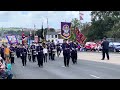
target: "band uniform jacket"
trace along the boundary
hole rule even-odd
[[[63,43],[62,46],[63,51],[63,55],[69,55],[70,53],[70,45],[66,43]]]

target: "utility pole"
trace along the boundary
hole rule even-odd
[[[34,25],[34,39],[35,37],[35,29],[36,27],[34,23]]]

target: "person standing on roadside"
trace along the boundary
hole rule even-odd
[[[100,60],[104,60],[105,58],[105,53],[107,57],[107,60],[109,60],[109,43],[106,39],[106,37],[104,37],[103,40],[102,45],[101,43],[102,49],[102,59]]]
[[[11,50],[6,46],[5,45],[4,51],[5,61],[9,61],[10,59],[10,54]]]
[[[3,59],[4,60],[5,60],[4,53],[4,45],[2,43],[1,50],[1,56]]]

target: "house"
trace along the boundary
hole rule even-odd
[[[58,37],[58,33],[56,32],[48,32],[46,36],[46,40],[49,41],[47,40],[53,41],[51,40],[57,41]]]
[[[61,31],[56,30],[55,32],[48,32],[46,36],[46,40],[48,41],[49,39],[51,42],[53,39],[56,44],[59,40],[59,43],[63,43],[63,38],[61,36]]]

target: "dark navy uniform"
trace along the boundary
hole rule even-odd
[[[15,53],[15,49],[12,45],[10,48],[11,52],[10,53],[11,64],[15,63],[14,62]]]
[[[30,48],[27,48],[28,56],[28,60],[31,61],[31,57],[32,53]]]
[[[32,55],[32,59],[34,63],[35,61],[36,57],[35,59],[36,55],[36,46],[35,45],[31,45]]]
[[[4,53],[4,49],[5,48],[1,47],[1,56],[5,61]]]
[[[77,64],[77,45],[76,44],[72,42],[70,45],[71,52],[71,56],[73,64]]]
[[[59,58],[59,56],[61,52],[61,45],[59,43],[56,45],[57,49],[57,55]]]
[[[51,60],[55,60],[55,44],[53,42],[50,44],[51,54]]]
[[[36,47],[37,55],[38,65],[39,67],[43,67],[43,55],[44,57],[43,52],[43,47],[40,45]]]
[[[21,57],[23,66],[27,66],[26,65],[27,59],[26,61],[27,55],[27,49],[23,47],[21,49]]]
[[[17,58],[20,58],[20,47],[17,47],[16,50],[16,54]]]
[[[64,63],[65,67],[68,66],[69,67],[70,54],[70,45],[66,43],[63,43],[62,46],[64,59]]]
[[[49,60],[51,60],[51,54],[50,43],[48,43],[47,46],[49,56]]]
[[[104,40],[101,45],[102,47],[102,59],[100,60],[104,60],[105,58],[105,54],[106,54],[108,61],[109,59],[109,43],[106,39],[105,37]]]

